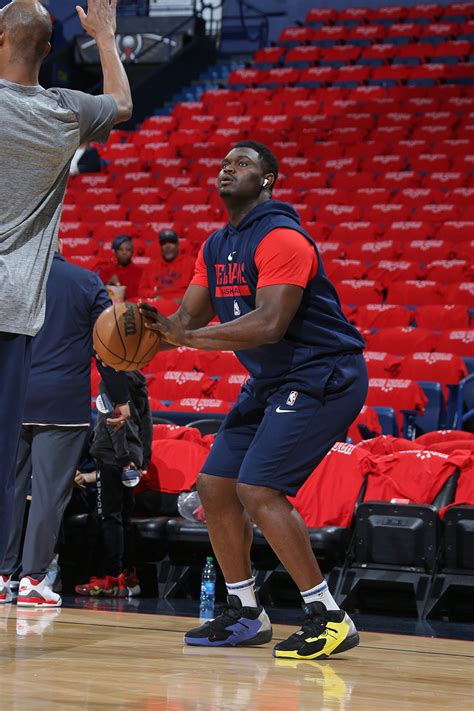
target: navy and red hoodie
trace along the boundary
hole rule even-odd
[[[207,269],[209,288],[214,309],[221,322],[228,322],[255,309],[255,301],[258,279],[258,272],[254,257],[258,246],[268,233],[278,228],[292,229],[300,233],[313,245],[318,257],[318,267],[316,275],[307,283],[300,305],[283,338],[278,342],[235,352],[236,356],[255,378],[278,378],[305,364],[322,357],[335,356],[347,352],[361,352],[365,345],[364,340],[356,328],[348,322],[342,311],[337,293],[327,276],[315,243],[308,233],[301,227],[299,215],[291,205],[273,200],[268,200],[252,209],[235,228],[230,224],[210,236],[205,244],[203,254]]]

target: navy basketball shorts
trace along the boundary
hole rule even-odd
[[[272,488],[291,496],[295,494],[336,441],[343,440],[349,427],[360,411],[365,401],[368,385],[367,371],[363,354],[353,352],[313,361],[298,368],[277,381],[264,381],[252,379],[244,386],[233,409],[228,413],[219,430],[210,453],[202,469],[203,474],[236,479],[239,483]]]

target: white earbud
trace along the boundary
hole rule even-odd
[[[263,188],[267,187],[269,183],[269,180],[268,179],[264,179],[263,184]]]

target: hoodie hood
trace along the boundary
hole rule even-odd
[[[300,227],[300,216],[290,204],[270,199],[254,207],[241,221],[237,227],[232,226],[229,221],[226,229],[230,234],[244,231],[256,221],[268,216],[282,216],[295,222],[297,227]]]

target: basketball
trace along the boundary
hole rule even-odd
[[[103,312],[96,321],[93,332],[93,347],[99,359],[116,370],[129,371],[137,370],[149,363],[157,352],[161,339],[159,334],[145,328],[143,318],[136,304],[127,302],[112,305]]]

